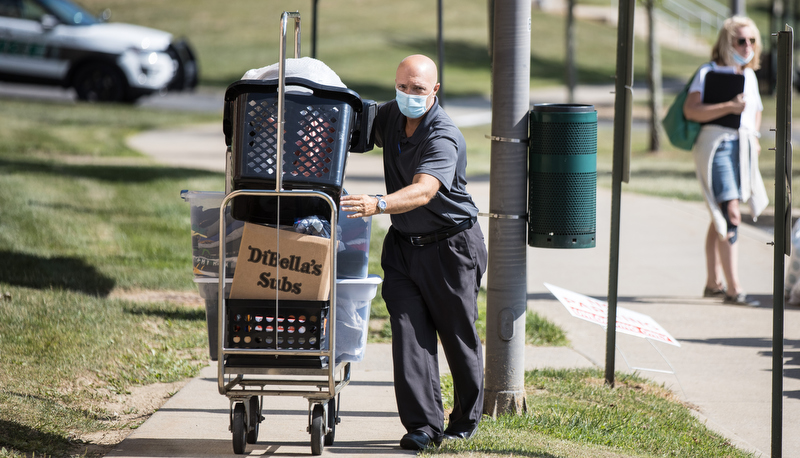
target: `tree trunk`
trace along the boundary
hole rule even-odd
[[[650,116],[650,135],[649,152],[656,152],[660,150],[660,125],[663,95],[660,50],[657,37],[655,14],[655,0],[647,0],[646,4],[647,12],[649,33],[648,46],[649,50],[648,55],[647,80],[650,96],[649,102]]]

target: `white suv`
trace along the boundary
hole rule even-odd
[[[74,88],[79,99],[93,101],[120,101],[131,102],[144,95],[167,90],[193,89],[197,85],[198,73],[196,59],[187,41],[173,41],[172,34],[151,28],[119,23],[109,23],[95,17],[79,6],[68,0],[0,0],[0,80],[38,84],[58,85]]]

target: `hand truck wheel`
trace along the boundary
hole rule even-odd
[[[249,421],[246,442],[249,444],[256,444],[259,432],[259,428],[260,422],[264,419],[261,415],[262,407],[259,396],[253,396],[249,398]]]
[[[232,436],[233,450],[235,454],[244,454],[245,452],[247,435],[246,421],[245,423],[246,412],[245,405],[238,401],[235,405],[233,412],[231,429],[232,431]]]
[[[321,455],[324,447],[325,425],[325,410],[322,404],[315,404],[313,408],[310,428],[311,442],[311,449],[312,455]]]
[[[333,445],[335,437],[335,430],[337,422],[337,412],[336,407],[337,405],[335,397],[332,397],[328,403],[327,407],[328,411],[327,422],[327,428],[329,431],[324,438],[324,445],[328,446]]]

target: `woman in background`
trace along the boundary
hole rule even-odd
[[[684,106],[684,114],[687,119],[704,124],[693,149],[697,175],[712,219],[707,233],[705,245],[707,276],[703,297],[722,297],[725,304],[757,306],[758,302],[748,298],[738,279],[738,227],[741,222],[740,201],[749,204],[754,220],[767,207],[768,198],[758,166],[760,127],[763,108],[755,72],[760,66],[761,41],[759,32],[752,20],[746,17],[736,16],[725,20],[712,51],[712,60],[699,68],[690,86],[688,96]],[[709,72],[730,73],[744,75],[744,91],[728,101],[717,103],[703,103],[704,88]],[[731,114],[740,116],[739,129],[715,124],[714,121]],[[722,282],[723,276],[727,287]]]

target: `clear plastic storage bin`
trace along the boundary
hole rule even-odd
[[[191,231],[193,262],[193,271],[195,278],[219,278],[219,261],[220,244],[219,235],[220,231],[219,218],[220,208],[225,192],[195,191],[181,191],[181,197],[190,204]],[[226,276],[232,278],[234,273],[244,227],[244,223],[233,219],[227,210],[226,215]]]
[[[371,228],[371,217],[367,217],[351,219],[346,217],[346,212],[339,211],[338,225],[341,229],[340,237],[341,247],[337,254],[337,279],[362,279],[367,277],[368,273],[368,268]]]
[[[372,275],[362,279],[343,279],[337,280],[336,308],[336,345],[335,352],[336,362],[360,362],[364,356],[368,337],[371,300],[375,297],[378,285],[383,281],[379,276]]]

